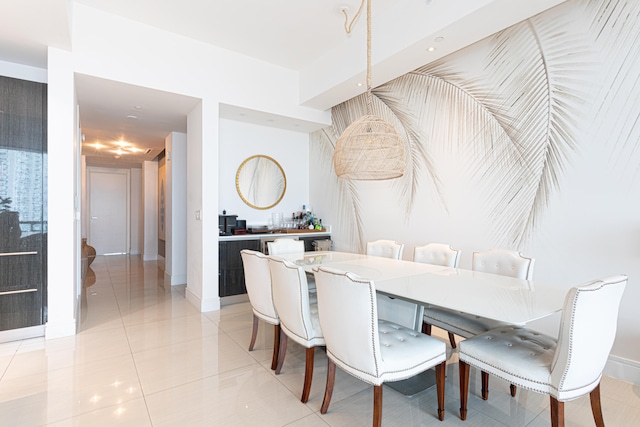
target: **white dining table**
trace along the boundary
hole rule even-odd
[[[378,294],[378,317],[421,331],[424,306],[435,305],[513,324],[522,325],[561,311],[567,289],[539,281],[527,280],[457,268],[351,253],[328,251],[317,251],[279,255],[300,266],[310,275],[320,266],[354,273],[364,279],[373,280]],[[435,385],[435,376],[432,369],[406,380],[386,384],[409,397]]]
[[[362,278],[374,281],[377,292],[422,306],[430,304],[517,325],[522,325],[561,311],[567,289],[559,286],[539,281],[527,280],[457,268],[453,268],[402,260],[398,260],[352,253],[327,251],[323,251],[281,255],[285,258],[301,266],[310,274],[318,265],[354,273]]]

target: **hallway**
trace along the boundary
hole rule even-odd
[[[338,370],[332,404],[326,416],[320,414],[326,371],[325,351],[317,350],[313,383],[308,405],[298,401],[303,382],[305,351],[290,340],[282,373],[276,377],[270,369],[273,327],[262,322],[255,351],[247,351],[251,328],[251,310],[248,303],[227,306],[216,312],[200,313],[184,299],[184,285],[171,288],[163,284],[163,273],[154,262],[142,262],[140,256],[97,256],[91,267],[95,273],[95,283],[83,289],[81,330],[76,336],[46,341],[42,338],[0,344],[0,425],[21,426],[293,426],[297,427],[334,426],[370,426],[372,414],[372,388]],[[383,417],[385,426],[549,426],[548,398],[519,389],[517,398],[510,398],[508,384],[492,377],[490,399],[485,402],[479,398],[480,378],[478,372],[471,380],[468,419],[463,423],[459,418],[458,374],[457,359],[454,353],[449,360],[446,395],[446,414],[444,423],[437,420],[435,388],[408,398],[385,386]],[[606,377],[601,386],[604,417],[608,427],[635,425],[640,419],[640,387]],[[594,426],[588,396],[565,405],[566,426]]]

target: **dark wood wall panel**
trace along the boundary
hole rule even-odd
[[[45,84],[0,76],[0,331],[45,324],[46,318],[46,284],[47,230],[46,205],[47,147],[46,128],[47,88]]]

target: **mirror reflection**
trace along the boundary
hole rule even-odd
[[[245,160],[238,169],[236,176],[236,186],[238,193],[243,201],[248,205],[256,209],[268,209],[278,204],[282,199],[286,190],[286,178],[283,170],[279,163],[272,158],[264,155],[255,155]]]

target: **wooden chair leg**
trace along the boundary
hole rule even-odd
[[[552,427],[564,427],[564,402],[559,402],[558,400],[551,396],[550,399],[551,423]]]
[[[279,325],[274,325],[274,337],[273,352],[271,368],[273,370],[275,370],[277,365],[279,351],[280,341],[280,325],[278,324]]]
[[[422,333],[429,335],[431,335],[431,333],[432,325],[429,324],[425,322],[423,322],[422,329]]]
[[[489,390],[488,391],[489,383],[489,375],[487,372],[483,371],[481,372],[482,384],[482,399],[484,400],[488,400]]]
[[[446,361],[445,361],[435,367],[436,375],[437,398],[438,400],[438,419],[443,422],[445,415],[444,401],[445,399],[445,391],[446,369]]]
[[[516,386],[512,384],[510,386],[510,393],[512,397],[515,397],[517,392],[517,386]]]
[[[467,404],[469,384],[470,365],[462,361],[459,361],[460,381],[460,416],[462,420],[466,420],[467,412]]]
[[[374,406],[373,423],[373,427],[382,427],[382,408],[383,392],[383,388],[382,384],[374,386]]]
[[[594,390],[590,393],[590,399],[593,416],[597,427],[604,427],[600,395],[600,384],[598,384]]]
[[[306,349],[306,354],[305,373],[303,389],[301,400],[302,403],[307,403],[309,397],[312,380],[313,375],[314,361],[314,353],[315,347],[311,347]]]
[[[456,342],[455,341],[455,337],[453,333],[449,332],[448,331],[448,335],[450,343],[452,347],[453,348],[457,348]]]
[[[328,410],[332,396],[334,385],[335,380],[336,366],[334,362],[330,359],[328,359],[327,377],[324,397],[323,402],[321,408],[321,414],[325,414]]]
[[[258,329],[258,325],[259,319],[254,313],[253,316],[253,323],[252,334],[250,343],[249,347],[249,351],[253,351],[254,347],[256,341]]]
[[[283,365],[284,360],[286,352],[287,342],[287,336],[283,331],[281,327],[279,332],[280,340],[279,338],[280,343],[278,351],[277,362],[275,372],[277,374],[279,374]]]

